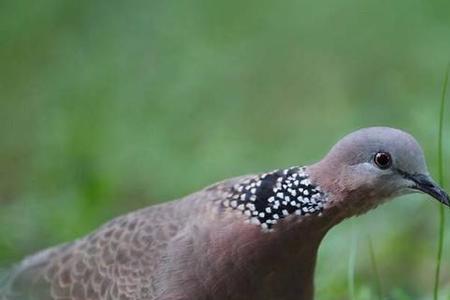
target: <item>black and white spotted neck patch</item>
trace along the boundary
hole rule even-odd
[[[316,186],[312,185],[306,172],[304,167],[292,167],[287,169],[277,170],[259,175],[255,177],[245,180],[233,186],[229,194],[222,203],[226,207],[238,210],[248,217],[248,222],[259,225],[264,229],[270,230],[279,220],[291,214],[302,215],[320,214],[322,212],[326,198],[325,194]]]

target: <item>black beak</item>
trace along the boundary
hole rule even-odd
[[[431,196],[447,206],[450,206],[450,199],[448,194],[427,175],[419,174],[406,176],[415,183],[411,188],[418,190]]]

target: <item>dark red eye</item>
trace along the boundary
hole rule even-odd
[[[375,154],[374,159],[375,164],[381,169],[386,169],[390,167],[392,163],[390,154],[386,152],[379,152]]]

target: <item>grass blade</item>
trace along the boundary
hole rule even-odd
[[[443,162],[443,148],[442,144],[443,136],[443,123],[445,102],[450,66],[448,63],[444,77],[441,96],[440,103],[440,115],[439,119],[438,140],[438,180],[440,185],[443,186],[444,185]],[[439,207],[439,228],[438,247],[436,261],[436,266],[434,282],[433,297],[434,300],[438,300],[439,292],[439,281],[444,240],[445,218],[445,209],[442,203]]]
[[[375,283],[378,296],[378,299],[381,300],[383,299],[383,294],[382,289],[381,278],[378,269],[374,252],[372,240],[370,236],[368,236],[368,241],[369,253],[372,267],[375,278]]]
[[[349,299],[352,300],[356,300],[355,291],[355,269],[356,265],[355,263],[356,259],[357,247],[357,236],[354,229],[353,228],[352,235],[352,240],[350,248],[350,252],[348,264],[348,275],[347,273],[348,285]]]

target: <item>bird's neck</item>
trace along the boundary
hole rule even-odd
[[[238,289],[261,289],[261,285],[269,288],[263,293],[273,295],[272,299],[312,299],[314,271],[318,248],[322,239],[330,228],[339,220],[331,213],[332,209],[326,210],[328,199],[327,193],[323,192],[320,186],[311,181],[307,168],[294,167],[240,179],[232,185],[225,188],[226,195],[221,201],[221,206],[236,212],[232,216],[243,222],[229,222],[230,215],[226,214],[220,229],[214,231],[224,235],[214,235],[214,241],[208,249],[212,257],[223,265],[216,268],[225,268],[236,265],[240,268],[231,268],[232,278],[227,284],[238,284],[242,282],[246,284]],[[251,287],[246,283],[249,278],[256,282],[257,287]],[[228,230],[223,230],[224,225]]]
[[[246,217],[248,222],[259,225],[262,230],[271,230],[284,219],[294,216],[298,219],[314,215],[320,215],[324,207],[326,197],[319,187],[311,183],[310,177],[303,167],[291,167],[249,177],[240,181],[229,189],[222,203],[224,207],[239,211]]]

